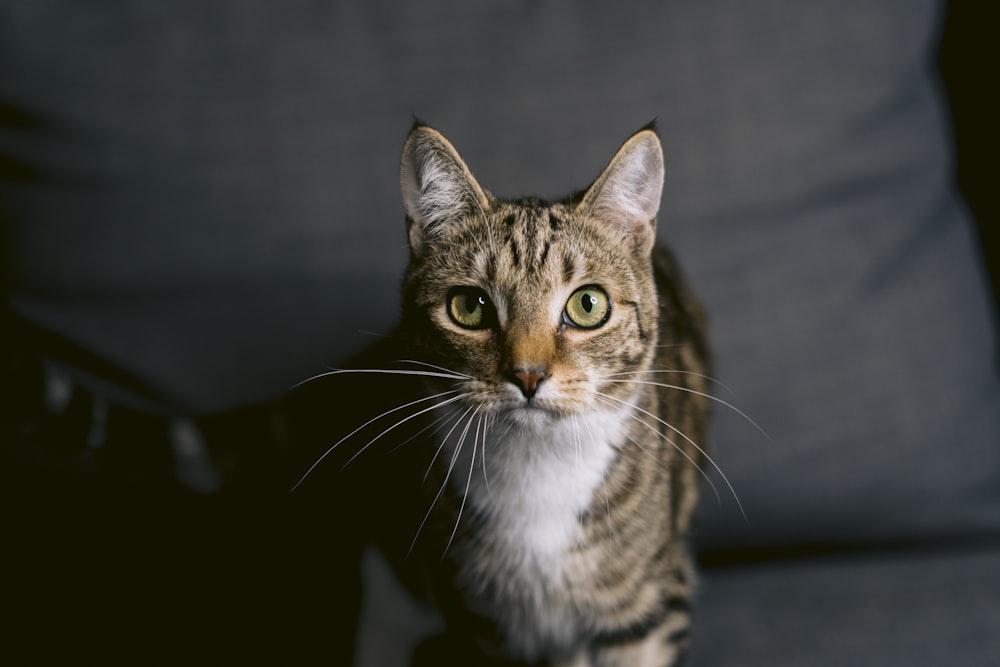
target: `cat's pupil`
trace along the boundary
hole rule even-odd
[[[589,294],[584,294],[581,299],[581,304],[585,311],[588,313],[592,312],[593,308],[596,303],[596,298]]]

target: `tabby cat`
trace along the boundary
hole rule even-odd
[[[557,203],[531,198],[504,201],[482,188],[448,140],[429,126],[416,124],[404,145],[400,177],[411,253],[402,291],[402,318],[397,331],[349,370],[375,384],[353,393],[385,408],[336,444],[353,443],[351,459],[373,461],[370,479],[384,501],[384,513],[371,524],[380,537],[389,559],[411,575],[410,583],[429,594],[446,618],[447,636],[422,648],[420,660],[427,664],[496,665],[523,664],[661,667],[679,664],[688,641],[692,567],[684,542],[707,456],[703,450],[707,413],[707,353],[701,311],[668,251],[656,241],[655,225],[664,174],[661,144],[652,125],[629,137],[592,186]],[[387,442],[389,456],[361,456],[375,444]],[[401,398],[398,382],[413,382],[408,398]]]

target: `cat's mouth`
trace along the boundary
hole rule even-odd
[[[558,411],[547,401],[543,402],[533,398],[529,398],[521,401],[514,405],[511,409],[516,412],[522,412],[530,414],[554,414]]]
[[[497,418],[518,425],[526,425],[539,426],[568,417],[575,413],[575,401],[564,395],[555,387],[544,387],[528,396],[513,384],[485,383],[473,390],[469,399],[469,406],[478,412],[493,415]]]
[[[519,396],[504,402],[499,411],[504,416],[514,422],[523,425],[540,426],[552,422],[568,415],[565,403],[551,397],[542,397],[535,395],[530,397]]]
[[[501,411],[504,417],[515,424],[530,427],[540,427],[552,422],[560,416],[559,412],[550,408],[546,407],[531,399],[525,399],[518,404],[506,407]]]

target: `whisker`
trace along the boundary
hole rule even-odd
[[[386,333],[367,330],[362,329],[358,329],[356,333],[367,336],[381,338],[386,338],[390,335]]]
[[[291,489],[293,491],[297,489],[320,463],[341,444],[371,424],[388,415],[427,401],[436,400],[448,395],[457,393],[458,389],[449,391],[418,399],[384,412],[374,417],[355,429],[328,448],[307,470]],[[467,396],[468,392],[446,400],[445,402],[427,409],[433,409]],[[416,413],[421,414],[427,410]],[[356,457],[352,456],[351,461]],[[417,415],[412,415],[408,419]]]
[[[690,393],[716,402],[732,410],[752,425],[767,439],[772,440],[766,431],[744,412],[732,404],[722,399],[700,391],[677,385],[640,380],[611,380],[610,382],[618,384],[640,384],[678,390]]]
[[[659,438],[665,441],[694,466],[711,488],[717,500],[721,503],[723,498],[719,495],[719,489],[712,480],[711,476],[686,452],[677,445],[670,437],[648,422],[641,419],[635,414],[629,413],[628,417],[649,429]],[[625,436],[635,446],[668,474],[672,471],[650,451],[626,431]],[[613,409],[617,409],[616,405],[607,400],[605,395],[598,393],[597,400],[603,400],[605,405]]]
[[[504,441],[509,433],[515,427],[515,423],[509,419],[505,419],[506,427],[497,439],[499,441]]]
[[[464,398],[470,395],[469,393],[463,393],[448,399],[438,404],[423,409],[398,421],[394,424],[384,430],[376,436],[349,458],[343,467],[345,468],[349,465],[369,447],[388,433],[407,422],[426,413],[444,406]]]
[[[423,477],[422,484],[426,483],[435,462],[454,431],[465,417],[467,415],[476,407],[474,406],[469,406],[462,414],[458,416],[451,428],[441,441],[434,454]]]
[[[692,464],[712,490],[717,502],[721,504],[721,496],[717,486],[702,466],[685,451],[671,438],[635,414],[629,414],[630,418],[649,429],[652,433],[667,443],[677,452]],[[651,452],[628,433],[625,433],[628,440],[637,447],[669,474],[671,471],[669,467],[665,465]],[[615,408],[614,403],[604,402],[610,407]]]
[[[408,555],[412,552],[417,540],[433,510],[436,504],[443,494],[448,484],[452,472],[457,461],[472,422],[481,407],[476,406],[468,420],[460,436],[454,452],[449,463],[444,480],[436,495],[428,509],[416,532],[409,548]],[[469,411],[467,410],[458,421],[460,422]],[[447,552],[447,548],[442,556],[442,559]]]
[[[750,523],[739,497],[728,478],[711,456],[700,446],[689,437],[672,424],[641,408],[625,401],[599,392],[600,396],[631,408],[648,416],[676,433],[695,448],[711,465],[719,474],[725,483],[737,504],[745,522]],[[674,442],[673,444],[678,451],[681,451]]]
[[[443,429],[445,425],[441,424],[454,416],[452,413],[446,413],[431,422],[412,435],[401,442],[390,450],[388,454],[393,454],[407,444],[411,442],[428,431],[434,429],[427,437],[431,437]]]
[[[402,375],[432,377],[459,380],[465,380],[470,378],[468,376],[460,375],[451,372],[445,373],[416,370],[394,369],[335,369],[322,373],[318,374],[303,380],[293,385],[289,390],[294,390],[306,384],[324,378],[344,374],[371,374]]]
[[[474,440],[468,477],[462,499],[452,532],[442,554],[442,560],[444,559],[457,533],[464,508],[466,504],[469,493],[472,478],[475,467],[477,448]],[[481,414],[477,426],[476,432],[478,435],[479,425],[481,425],[482,416]]]
[[[441,366],[422,361],[410,359],[402,359],[397,361],[397,363],[406,363],[424,366],[452,375],[458,376],[465,379],[473,379],[473,376],[466,374]]]
[[[486,461],[486,434],[491,425],[492,417],[487,416],[482,432],[482,455],[481,459],[483,476],[486,489],[491,500],[494,500],[493,495],[489,485]]]
[[[721,504],[721,495],[718,488],[709,475],[700,464],[674,442],[670,437],[663,433],[654,426],[635,415],[629,415],[630,418],[649,429],[657,436],[665,441],[688,461],[692,464],[712,490],[716,498],[717,502]],[[626,438],[655,462],[667,473],[671,472],[670,468],[662,463],[657,457],[634,438],[630,434],[626,433]],[[607,403],[608,406],[614,407],[612,403]]]
[[[719,380],[708,375],[694,371],[670,369],[650,369],[639,371],[626,371],[608,374],[601,376],[601,379],[608,379],[618,377],[651,374],[676,374],[689,375],[703,379],[721,388],[731,395],[735,395],[735,392],[728,386]]]

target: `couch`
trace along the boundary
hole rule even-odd
[[[69,633],[74,655],[108,655],[147,616],[157,628],[139,648],[154,657],[169,646],[199,655],[183,638],[226,630],[220,656],[263,656],[262,642],[289,661],[388,667],[406,664],[412,647],[437,626],[433,614],[400,594],[378,555],[338,544],[340,512],[311,508],[309,546],[271,508],[287,489],[268,475],[283,450],[250,448],[269,423],[260,410],[297,382],[341,362],[391,327],[398,310],[398,282],[407,257],[397,174],[399,148],[415,115],[451,138],[482,183],[498,194],[558,197],[589,182],[625,136],[655,118],[664,143],[667,171],[658,231],[674,248],[708,309],[720,397],[751,417],[762,432],[734,409],[716,409],[710,444],[736,493],[706,491],[694,534],[701,570],[691,665],[995,665],[1000,652],[1000,412],[995,303],[976,225],[957,182],[952,120],[936,62],[946,6],[937,0],[602,3],[286,2],[81,3],[0,1],[0,223],[3,227],[5,322],[15,371],[29,355],[34,375],[8,373],[4,498],[20,558],[4,575],[24,589],[9,604],[21,622],[12,633],[50,651]],[[172,489],[156,510],[109,525],[92,518],[149,498],[116,488],[69,521],[79,488],[102,488],[101,471],[37,452],[17,429],[27,404],[65,416],[81,394],[88,397],[84,431],[91,434],[102,405],[167,418],[158,460],[142,462],[145,478]],[[193,587],[177,576],[148,594],[124,595],[124,571],[140,589],[166,571],[200,573],[198,562],[212,564]],[[331,555],[308,562],[328,576],[285,579],[290,559],[315,549]],[[242,461],[242,494],[225,483],[222,450]],[[97,619],[109,590],[116,610],[110,629]],[[139,426],[132,444],[145,458],[151,427]],[[108,557],[122,553],[125,533],[132,565],[108,566]],[[53,574],[82,553],[98,554],[67,574]],[[197,442],[214,442],[214,469]],[[363,600],[356,645],[352,611]],[[172,501],[189,509],[182,519],[167,508]],[[167,613],[157,595],[181,606]],[[283,622],[282,604],[299,611]]]

